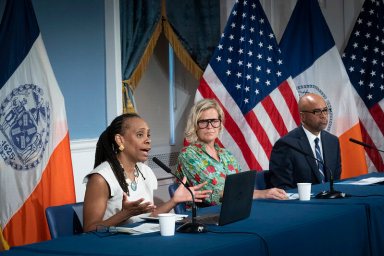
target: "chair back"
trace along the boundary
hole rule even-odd
[[[185,213],[186,209],[186,204],[184,203],[178,203],[174,208],[174,212],[177,214],[181,214]],[[178,183],[173,183],[169,185],[168,190],[170,197],[172,198],[179,185]]]
[[[256,173],[255,188],[259,190],[263,190],[266,189],[271,188],[270,180],[269,175],[270,177],[270,174],[268,170],[260,170],[262,171],[257,171]]]
[[[79,218],[76,212],[82,212],[83,202],[79,203],[69,204],[64,205],[47,207],[45,211],[46,216],[49,229],[52,239],[55,239],[59,237],[75,235],[83,232],[82,223]]]

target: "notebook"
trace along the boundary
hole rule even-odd
[[[196,219],[198,223],[209,225],[217,225],[221,226],[241,220],[249,217],[251,211],[253,199],[253,195],[256,173],[255,171],[246,171],[235,174],[228,175],[225,181],[224,190],[220,212],[215,214],[199,215]]]

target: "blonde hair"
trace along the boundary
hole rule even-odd
[[[190,143],[195,143],[198,139],[197,135],[198,125],[197,123],[200,117],[202,112],[212,108],[216,110],[218,113],[218,117],[221,121],[223,124],[224,120],[224,113],[221,107],[217,101],[213,99],[202,99],[194,104],[194,106],[192,107],[188,117],[187,124],[185,131],[185,136],[186,140]],[[222,130],[222,124],[220,127],[220,133]]]

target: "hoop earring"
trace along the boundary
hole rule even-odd
[[[125,148],[123,144],[121,144],[118,149],[121,151],[123,151]]]

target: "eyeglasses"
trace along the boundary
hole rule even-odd
[[[220,127],[221,123],[221,120],[219,119],[202,119],[197,122],[199,128],[202,129],[207,128],[209,125],[210,123],[213,128],[217,128]]]
[[[315,114],[313,115],[317,116],[321,116],[322,114],[327,115],[329,114],[327,113],[332,111],[330,110],[332,109],[326,108],[322,109],[315,109],[311,111],[304,111],[304,110],[300,112]]]

